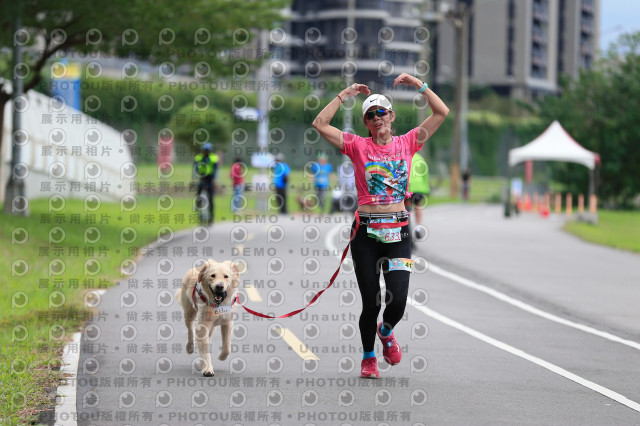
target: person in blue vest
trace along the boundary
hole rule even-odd
[[[204,192],[207,198],[207,204],[204,206],[200,205],[199,207],[206,207],[208,211],[207,224],[212,224],[214,216],[214,203],[215,181],[218,168],[219,156],[213,152],[213,147],[211,143],[207,142],[202,146],[202,151],[195,156],[193,169],[194,177],[198,179],[197,188],[197,196],[201,202],[201,194]]]
[[[289,166],[284,161],[284,154],[278,153],[275,158],[275,162],[273,165],[273,182],[275,189],[275,197],[277,205],[281,214],[287,214],[287,188],[289,179],[289,175],[291,171]]]

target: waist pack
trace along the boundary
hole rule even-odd
[[[383,243],[392,243],[402,241],[402,227],[408,225],[408,218],[398,217],[390,217],[386,218],[369,218],[368,222],[366,222],[367,228],[367,235],[376,240]]]

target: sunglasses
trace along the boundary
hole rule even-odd
[[[365,118],[369,120],[373,119],[375,116],[380,117],[386,116],[389,112],[388,110],[382,109],[377,109],[373,111],[367,111],[365,114]]]

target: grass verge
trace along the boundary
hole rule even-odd
[[[565,230],[573,234],[586,241],[619,249],[640,253],[640,211],[616,211],[600,210],[598,213],[598,224],[594,225],[587,223],[574,221],[568,222],[565,226]]]
[[[87,208],[83,200],[66,200],[64,208],[53,212],[47,198],[30,201],[30,217],[0,215],[0,234],[7,243],[0,246],[0,269],[9,273],[2,277],[0,288],[0,384],[3,390],[0,399],[0,424],[17,424],[35,421],[40,410],[49,408],[57,385],[62,378],[59,371],[61,350],[68,339],[92,314],[84,305],[84,296],[89,290],[109,287],[119,278],[122,261],[136,257],[140,249],[155,240],[161,228],[176,230],[194,226],[198,218],[191,210],[191,200],[187,198],[175,198],[171,209],[159,209],[157,196],[138,196],[136,209],[122,212],[119,203],[103,203],[97,208]]]

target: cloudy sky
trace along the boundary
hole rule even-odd
[[[621,34],[640,31],[640,1],[636,0],[601,0],[600,5],[601,18],[600,27],[600,48],[606,50],[611,42],[614,42]]]

